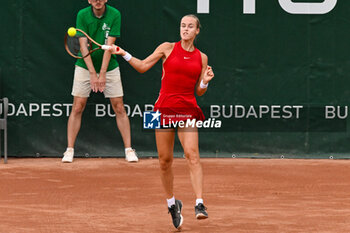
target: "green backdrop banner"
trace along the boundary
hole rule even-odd
[[[204,111],[206,118],[221,122],[221,128],[200,129],[200,150],[203,156],[272,157],[329,158],[349,158],[350,140],[348,125],[348,108],[350,97],[350,61],[349,57],[350,45],[350,2],[331,0],[297,1],[283,0],[223,0],[219,1],[201,0],[152,0],[148,1],[130,0],[111,0],[107,3],[119,9],[122,15],[121,38],[116,42],[137,58],[145,58],[162,42],[179,40],[179,25],[181,16],[192,13],[197,14],[203,27],[195,45],[209,57],[209,63],[214,69],[215,77],[205,95],[196,99]],[[7,0],[2,2],[0,25],[2,29],[0,53],[0,97],[8,97],[10,102],[9,117],[9,156],[60,156],[66,147],[66,127],[72,100],[71,91],[75,60],[64,51],[63,38],[68,27],[74,26],[77,12],[88,5],[87,1],[69,1]],[[143,111],[150,111],[159,93],[162,71],[160,62],[145,74],[139,74],[118,56],[121,69],[125,104],[131,123],[133,147],[143,156],[156,156],[154,132],[143,128]],[[123,145],[109,101],[100,93],[91,96],[83,116],[82,127],[76,143],[77,156],[123,156]],[[183,155],[178,141],[175,146],[176,156]]]

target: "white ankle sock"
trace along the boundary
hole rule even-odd
[[[167,203],[169,208],[173,205],[175,205],[175,197],[173,196],[172,198],[168,199],[167,198]]]
[[[199,203],[203,204],[203,199],[196,199],[196,207]]]
[[[70,151],[74,152],[74,148],[69,147],[68,146],[66,150],[69,151]]]
[[[125,148],[125,154],[128,150],[132,150],[132,147],[127,147],[129,148]]]

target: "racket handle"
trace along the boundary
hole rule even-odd
[[[102,44],[101,49],[106,50],[108,50],[112,47],[108,45],[103,45]]]
[[[103,45],[102,44],[101,49],[105,50],[109,50],[112,46],[107,45]],[[116,47],[116,52],[117,52],[121,49],[119,47]]]

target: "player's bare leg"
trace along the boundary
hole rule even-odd
[[[88,98],[79,97],[75,96],[73,102],[73,104],[71,112],[68,120],[67,131],[68,147],[73,148],[74,148],[75,142],[81,126],[81,121],[83,112],[85,108],[87,101]]]
[[[74,152],[74,148],[75,142],[81,126],[81,121],[83,112],[85,108],[88,97],[80,97],[74,96],[72,109],[68,120],[67,129],[67,140],[68,146],[66,151],[62,160],[62,162],[66,162],[70,163],[73,162]]]
[[[203,176],[202,167],[200,161],[198,142],[198,132],[197,128],[189,128],[178,128],[178,136],[184,151],[187,162],[189,166],[192,186],[196,195],[195,215],[197,219],[204,219],[208,217],[208,215],[206,212],[206,208],[203,203],[202,195],[203,191]]]
[[[126,159],[129,162],[137,162],[138,160],[137,156],[135,152],[131,147],[131,135],[130,124],[129,119],[126,113],[122,97],[118,97],[114,98],[110,98],[110,100],[111,104],[116,116],[116,123],[122,137],[125,149]]]
[[[168,199],[172,198],[174,194],[173,191],[173,178],[174,180],[172,169],[173,157],[173,153],[175,134],[175,130],[173,129],[161,129],[155,131],[157,149],[158,153],[160,168],[160,173],[161,179],[166,195],[167,199]]]
[[[196,128],[179,128],[178,131],[178,136],[182,146],[183,147],[186,159],[189,166],[192,185],[197,199],[202,198],[203,176],[202,171],[202,167],[200,163],[198,143],[198,132]]]
[[[168,205],[168,210],[171,215],[173,224],[176,228],[180,228],[183,222],[183,217],[181,214],[182,207],[182,203],[180,200],[176,200],[174,196],[173,189],[173,182],[174,178],[172,169],[173,157],[173,153],[175,134],[175,129],[159,129],[161,130],[156,130],[155,134],[160,167],[160,175],[163,186],[166,194]]]

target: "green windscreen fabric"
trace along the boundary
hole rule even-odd
[[[154,0],[148,1],[130,0],[126,1],[114,0],[107,3],[119,10],[122,16],[121,36],[116,43],[138,58],[143,59],[153,52],[158,45],[166,41],[175,42],[180,40],[180,21],[183,15],[195,14],[199,17],[202,27],[195,43],[197,48],[207,55],[216,77],[210,82],[207,94],[196,99],[208,120],[221,121],[221,128],[199,128],[199,145],[202,156],[215,157],[250,157],[273,158],[277,157],[310,158],[350,158],[350,137],[348,127],[348,108],[350,97],[350,29],[350,1],[339,1],[325,13],[289,13],[275,0],[254,1],[238,0],[209,1],[209,13],[197,14],[197,5],[207,1],[195,0]],[[9,156],[28,157],[39,156],[60,157],[67,146],[67,123],[73,100],[71,95],[75,59],[69,56],[64,49],[63,38],[68,28],[75,25],[77,11],[88,6],[86,1],[57,1],[17,0],[2,2],[0,26],[3,30],[0,51],[0,98],[8,96],[10,103],[8,126],[9,140]],[[126,62],[118,56],[124,92],[124,102],[130,121],[133,146],[141,157],[156,156],[156,148],[154,130],[143,129],[143,112],[151,110],[159,94],[162,72],[161,61],[143,75],[138,73]],[[100,93],[92,93],[83,115],[82,124],[75,146],[77,156],[124,157],[124,145],[116,125],[114,113],[108,100]],[[176,138],[175,156],[182,156],[182,148]],[[309,1],[309,4],[327,4],[335,1]],[[319,9],[327,9],[327,5],[319,5]],[[253,7],[254,13],[244,12]],[[291,3],[306,3],[300,0]]]

